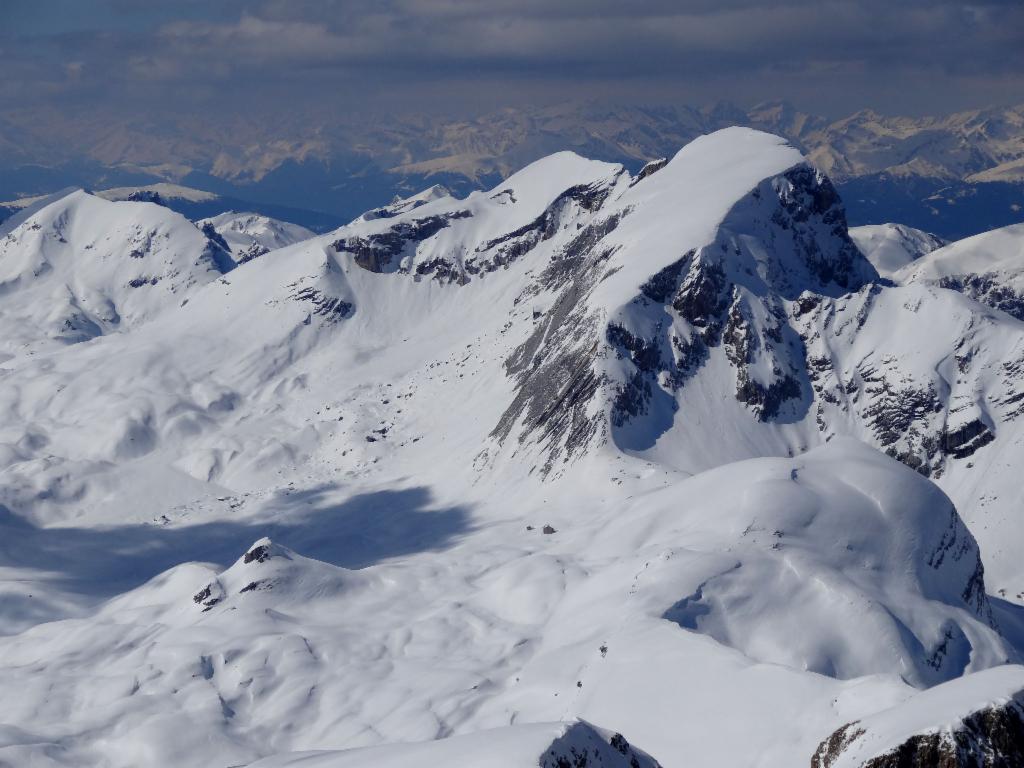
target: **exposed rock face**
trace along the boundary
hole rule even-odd
[[[1000,666],[958,678],[914,695],[902,703],[841,727],[821,742],[811,760],[811,768],[1018,768],[1024,764],[1024,676],[1017,666]]]
[[[533,221],[513,231],[477,246],[473,256],[466,261],[466,271],[474,275],[504,267],[529,252],[540,243],[551,239],[565,222],[582,214],[593,213],[599,210],[611,191],[613,181],[609,182],[573,186],[562,193]]]
[[[648,162],[644,165],[633,180],[631,184],[636,184],[649,176],[665,167],[668,161],[668,158],[660,158]]]
[[[241,265],[260,257],[269,252],[268,248],[256,242],[254,242],[247,248],[242,251],[238,257],[237,264]]]
[[[979,379],[992,364],[980,339],[987,321],[975,311],[969,324],[946,335],[952,347],[926,365],[910,368],[896,333],[906,313],[932,312],[942,316],[941,298],[906,296],[879,275],[850,238],[843,205],[829,179],[802,162],[767,176],[733,198],[706,233],[679,243],[678,257],[665,260],[664,251],[678,245],[669,238],[656,240],[657,266],[609,305],[600,298],[603,284],[646,254],[635,249],[642,229],[671,231],[672,208],[647,219],[652,201],[678,195],[675,161],[650,163],[635,179],[612,167],[583,174],[588,180],[548,173],[545,206],[530,207],[528,217],[515,211],[528,196],[529,186],[511,181],[492,192],[458,201],[432,194],[389,216],[366,219],[376,226],[337,239],[334,249],[352,255],[353,265],[374,272],[392,272],[459,286],[519,264],[528,281],[517,302],[534,304],[534,327],[508,357],[504,366],[516,392],[490,434],[499,447],[533,445],[539,455],[535,466],[545,475],[609,438],[626,449],[647,450],[680,418],[694,418],[686,403],[725,389],[754,422],[795,424],[810,416],[824,438],[852,431],[924,475],[940,477],[950,461],[968,459],[996,439],[1000,421],[1022,409],[1024,375],[1004,367],[1005,390],[982,398]],[[347,318],[354,308],[342,292],[321,296],[297,290],[296,298],[313,302],[312,317]],[[955,286],[962,293],[983,292],[989,303],[1015,310],[1005,287],[978,274]],[[948,371],[938,362],[951,353],[957,371]],[[913,287],[926,292],[935,281]]]
[[[896,289],[872,285],[841,299],[802,298],[792,310],[807,351],[807,371],[815,396],[817,424],[826,434],[852,423],[872,442],[893,457],[928,476],[941,476],[950,460],[969,458],[996,439],[1000,422],[1016,417],[1024,377],[1017,362],[1021,351],[1015,349],[1010,360],[999,359],[1007,353],[990,352],[985,339],[994,323],[951,294],[918,284]],[[910,322],[920,323],[924,317],[928,323],[951,322],[947,330],[951,343],[934,344],[934,352],[892,332]]]
[[[607,734],[581,721],[569,728],[561,738],[555,740],[547,750],[540,757],[539,768],[609,768],[616,766],[635,768],[660,768],[659,763],[650,756],[631,745],[621,733]]]
[[[165,202],[157,191],[143,189],[139,189],[130,193],[125,199],[132,202],[148,202],[163,206]]]
[[[858,727],[858,723],[854,722],[843,726],[834,732],[820,744],[811,760],[811,768],[831,768],[842,753],[851,743],[864,734],[864,729]]]
[[[386,272],[395,271],[398,267],[397,262],[408,246],[417,244],[433,236],[449,225],[451,221],[472,216],[468,211],[456,211],[445,215],[430,216],[410,221],[400,221],[386,231],[364,237],[356,237],[338,240],[331,245],[336,251],[352,253],[357,265],[372,272]]]
[[[998,274],[992,273],[943,276],[938,282],[939,286],[960,292],[982,303],[1010,314],[1020,320],[1024,320],[1024,295],[1005,284]]]
[[[663,317],[645,337],[638,324],[633,332],[622,326],[609,325],[608,342],[619,357],[630,359],[634,372],[619,389],[612,413],[612,426],[620,427],[645,414],[659,387],[674,396],[720,346],[735,373],[734,395],[759,421],[771,421],[786,411],[800,414],[810,396],[801,339],[787,316],[785,300],[794,298],[803,285],[824,296],[835,296],[876,276],[848,237],[842,204],[827,178],[807,167],[798,167],[762,183],[735,206],[720,227],[715,241],[682,257],[647,281],[634,301],[631,316]]]
[[[913,735],[893,749],[859,763],[859,768],[1018,768],[1024,765],[1024,706],[1014,701],[1004,705],[987,708],[973,713],[963,719],[952,729],[939,732]],[[855,722],[839,729],[820,745],[811,760],[811,768],[830,768],[840,765],[839,759],[850,744],[866,733]]]
[[[584,296],[598,283],[599,271],[592,269],[580,273],[577,280],[561,291],[553,307],[542,319],[528,339],[515,350],[505,363],[506,372],[517,381],[517,393],[491,434],[500,442],[506,441],[519,425],[519,443],[530,437],[540,445],[546,458],[540,470],[546,475],[558,459],[570,459],[606,433],[603,416],[593,411],[591,404],[602,380],[592,365],[598,346],[599,317],[585,305]]]
[[[624,171],[620,171],[601,181],[571,186],[559,194],[541,213],[528,223],[498,236],[478,242],[468,240],[451,249],[432,249],[426,254],[418,253],[418,246],[433,237],[457,220],[472,218],[471,210],[459,210],[412,220],[405,219],[397,221],[389,228],[376,234],[338,239],[332,246],[338,251],[352,253],[358,266],[373,272],[395,271],[414,274],[416,278],[431,277],[442,282],[466,283],[474,277],[504,269],[542,244],[550,240],[571,223],[583,220],[600,209]],[[514,200],[512,189],[496,195]]]

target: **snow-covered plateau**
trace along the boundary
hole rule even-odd
[[[439,186],[371,212],[324,236],[253,214],[227,214],[195,223],[153,202],[109,201],[78,190],[34,202],[0,233],[0,766],[90,766],[575,768],[1017,766],[1024,761],[1024,503],[1024,312],[1023,230],[1012,227],[949,245],[896,224],[851,233],[833,184],[780,137],[737,127],[703,136],[637,174],[564,151],[531,164],[493,188],[458,199]]]

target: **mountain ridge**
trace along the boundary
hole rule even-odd
[[[616,762],[634,747],[637,763],[806,765],[822,741],[844,726],[986,677],[985,695],[1013,687],[1024,646],[1017,479],[1011,456],[1023,429],[1024,324],[962,292],[918,280],[884,281],[850,237],[840,193],[784,138],[733,127],[696,140],[644,174],[563,151],[462,199],[437,189],[218,272],[130,327],[70,343],[50,343],[46,325],[18,323],[39,347],[0,362],[0,506],[4,584],[0,686],[21,692],[4,710],[0,759],[77,766],[110,763],[285,765],[301,760],[353,765],[467,754],[510,768],[536,764],[563,732],[566,761],[583,745]],[[72,287],[108,264],[115,295],[152,259],[125,246],[102,253],[67,206],[88,205],[107,212],[105,230],[135,233],[134,216],[153,217],[174,230],[166,247],[211,241],[197,225],[153,203],[107,202],[80,192],[40,210],[6,236],[9,255],[26,261],[69,250],[68,269],[26,277],[7,297],[26,296],[55,275]],[[493,728],[502,728],[502,754],[477,749]],[[68,696],[51,696],[57,678]]]

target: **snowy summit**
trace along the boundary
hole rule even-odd
[[[837,187],[785,138],[736,126],[702,136],[640,172],[560,150],[462,198],[439,186],[392,202],[324,235],[261,214],[228,212],[193,221],[151,199],[109,200],[78,189],[27,205],[0,238],[0,569],[0,691],[0,764],[16,766],[226,766],[562,768],[1012,766],[1024,761],[1024,529],[1018,467],[1024,435],[1024,231],[1016,226],[950,244],[901,224],[851,229]]]

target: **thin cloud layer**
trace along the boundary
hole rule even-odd
[[[363,109],[398,113],[425,109],[454,113],[520,102],[547,103],[571,98],[678,103],[788,99],[809,110],[838,114],[865,107],[914,113],[943,112],[986,104],[1024,102],[1024,5],[1013,0],[984,0],[978,3],[860,0],[761,2],[745,0],[622,3],[605,0],[568,0],[560,3],[514,0],[289,0],[200,2],[196,0],[8,0],[0,6],[0,52],[6,73],[0,94],[7,104],[89,106],[115,114],[140,110],[222,110],[288,114]]]

